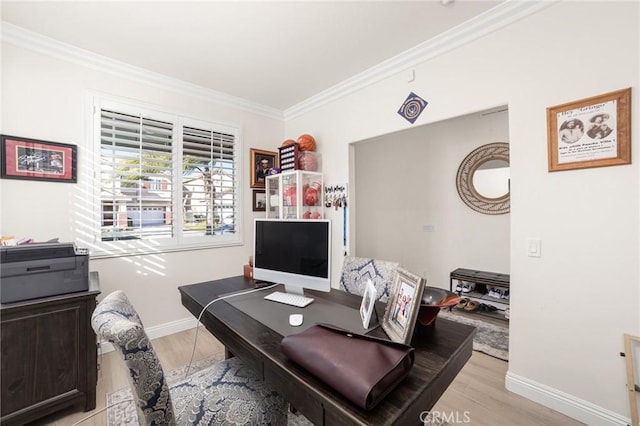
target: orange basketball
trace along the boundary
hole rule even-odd
[[[315,155],[309,152],[301,151],[298,156],[300,169],[308,171],[318,171],[318,162]]]
[[[292,139],[286,139],[281,145],[281,147],[285,147],[294,144],[296,141]]]
[[[308,134],[303,134],[298,137],[297,142],[299,145],[299,149],[302,151],[315,151],[316,149],[316,142],[313,136],[312,136]]]

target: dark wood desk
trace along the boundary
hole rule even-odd
[[[281,335],[222,300],[212,304],[202,316],[201,322],[226,348],[256,370],[288,401],[316,425],[398,425],[421,424],[421,413],[429,411],[438,400],[471,356],[475,328],[439,318],[435,326],[422,331],[412,343],[416,348],[416,358],[411,374],[375,408],[368,412],[358,408],[322,382],[287,359],[280,350]],[[182,303],[195,317],[199,316],[205,305],[221,295],[254,287],[250,279],[238,276],[224,279],[179,287]],[[314,298],[322,298],[356,308],[360,307],[361,297],[333,289],[330,293],[308,291]],[[371,333],[380,336],[386,336],[379,327]]]

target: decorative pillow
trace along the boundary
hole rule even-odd
[[[371,279],[377,291],[377,301],[386,302],[388,298],[391,285],[396,271],[399,265],[399,262],[394,262],[374,259],[345,256],[343,260],[342,272],[340,282],[340,288],[350,293],[362,295],[366,286],[367,279]]]

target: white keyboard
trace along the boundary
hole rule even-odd
[[[298,307],[305,307],[310,304],[314,301],[314,299],[301,295],[294,294],[276,291],[264,297],[264,299],[285,304]]]

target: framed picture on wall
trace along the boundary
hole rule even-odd
[[[266,176],[268,176],[272,168],[278,168],[278,153],[276,152],[262,150],[251,148],[250,152],[251,188],[265,188]]]
[[[253,211],[255,212],[266,211],[266,191],[264,190],[253,190]]]
[[[630,133],[631,113],[631,87],[581,100],[547,108],[548,146],[548,168],[549,172],[576,169],[627,164],[631,163]]]
[[[410,344],[422,298],[425,283],[424,279],[398,266],[394,277],[382,324],[382,327],[392,341],[406,344]]]
[[[1,177],[7,179],[38,180],[73,183],[77,183],[77,147],[72,145],[5,135],[0,135],[1,165]]]

